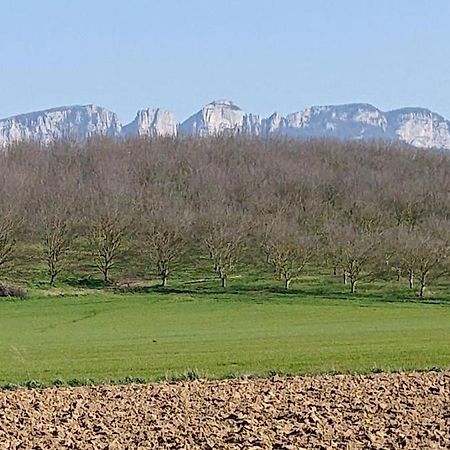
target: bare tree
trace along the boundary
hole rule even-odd
[[[148,252],[152,264],[156,269],[157,273],[161,280],[161,286],[167,286],[168,279],[172,272],[174,263],[181,258],[187,245],[187,236],[192,220],[190,213],[183,202],[173,194],[173,197],[169,189],[163,194],[153,193],[153,202],[147,202],[145,198],[152,198],[148,193],[143,196],[142,214],[145,218],[142,237],[144,251]]]
[[[173,262],[177,260],[180,256],[185,247],[186,243],[181,229],[176,226],[159,223],[150,226],[148,233],[148,242],[150,257],[152,262],[155,266],[158,274],[161,280],[161,286],[167,286],[168,279],[171,273]]]
[[[390,249],[390,254],[388,258],[388,265],[394,269],[396,273],[396,279],[399,283],[402,274],[407,276],[410,290],[414,288],[414,272],[417,267],[418,260],[417,243],[416,239],[418,232],[408,224],[404,225],[399,225],[391,230],[386,241],[387,245]]]
[[[408,273],[410,289],[414,288],[414,275],[416,275],[419,283],[419,297],[424,297],[425,290],[434,279],[438,278],[448,271],[447,265],[450,257],[450,248],[449,241],[444,238],[444,233],[436,232],[435,224],[428,222],[426,225],[422,224],[418,229],[410,230],[407,234],[403,233],[403,237],[401,243],[402,247],[399,250],[402,268]],[[448,223],[442,222],[440,224],[444,230],[448,229]]]
[[[200,229],[200,239],[208,250],[209,256],[213,264],[214,271],[221,280],[221,285],[224,289],[227,284],[227,280],[229,276],[235,269],[240,260],[242,253],[245,248],[245,240],[248,235],[249,226],[245,217],[237,211],[222,209],[224,210],[213,212],[211,211],[208,218],[205,218],[204,224]]]
[[[101,271],[105,284],[110,282],[109,273],[114,266],[123,244],[123,240],[127,225],[122,222],[119,216],[105,213],[95,219],[90,231],[90,242],[96,266]]]
[[[66,258],[69,250],[70,234],[67,219],[64,217],[53,217],[51,218],[46,218],[44,224],[43,239],[42,241],[45,259],[47,264],[50,285],[53,286],[57,275],[65,268]]]
[[[281,217],[277,217],[265,226],[261,244],[264,253],[265,253],[267,262],[272,266],[277,278],[283,281],[285,289],[289,289],[291,282],[299,277],[302,273],[307,265],[317,253],[318,243],[318,238],[301,227],[298,221]]]
[[[418,276],[420,285],[419,292],[420,298],[424,297],[425,288],[430,284],[432,280],[441,276],[446,271],[442,266],[443,261],[447,255],[448,249],[443,243],[433,240],[425,239],[421,241],[415,270]]]
[[[358,282],[362,277],[371,274],[377,262],[379,255],[380,234],[371,233],[356,227],[352,224],[344,223],[332,223],[328,225],[329,240],[328,244],[333,257],[337,264],[342,269],[350,284],[350,292],[355,294]]]

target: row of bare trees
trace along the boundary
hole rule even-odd
[[[11,266],[28,251],[38,251],[41,262],[45,262],[51,285],[68,262],[85,249],[106,283],[111,281],[111,272],[117,263],[133,265],[133,255],[142,255],[149,260],[165,287],[177,261],[195,261],[194,255],[208,254],[214,272],[224,288],[231,274],[239,274],[245,264],[263,258],[286,289],[301,276],[307,266],[331,268],[355,292],[360,280],[369,276],[404,278],[423,297],[425,288],[436,278],[450,274],[450,157],[445,154],[382,143],[271,140],[267,141],[241,138],[181,139],[154,138],[117,141],[98,139],[82,143],[60,143],[46,149],[27,142],[13,146],[0,155],[0,269]]]

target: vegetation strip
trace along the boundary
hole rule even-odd
[[[0,154],[0,270],[8,270],[11,283],[33,284],[45,274],[50,287],[69,274],[99,274],[106,287],[115,279],[123,286],[129,285],[129,277],[135,280],[151,276],[159,278],[161,286],[166,287],[177,273],[189,271],[194,262],[203,256],[209,258],[209,266],[202,276],[215,275],[222,288],[226,288],[233,276],[240,276],[244,266],[255,267],[259,261],[265,261],[275,279],[287,290],[302,277],[309,266],[329,269],[345,283],[352,295],[366,279],[390,280],[404,283],[423,298],[440,277],[448,278],[450,251],[449,155],[387,143],[269,140],[218,137],[209,139],[165,138],[119,140],[95,139],[80,143],[56,143],[44,148],[32,143],[16,143]],[[6,285],[0,288],[0,295],[22,295],[21,291]]]

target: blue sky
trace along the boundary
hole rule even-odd
[[[297,111],[311,105],[356,102],[368,102],[385,109],[407,106],[426,106],[450,118],[450,0],[224,0],[220,1],[206,0],[0,0],[0,117],[59,105],[95,103],[116,111],[124,122],[131,120],[138,108],[159,106],[172,110],[180,121],[214,98],[230,98],[247,111],[266,115],[276,110],[282,113]]]

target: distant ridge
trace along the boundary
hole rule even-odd
[[[245,112],[230,100],[215,100],[204,107],[181,123],[178,123],[173,113],[159,108],[139,110],[131,123],[123,125],[115,113],[97,105],[79,105],[58,107],[40,111],[17,115],[0,120],[0,148],[19,141],[33,141],[46,145],[52,142],[66,139],[83,140],[96,135],[112,137],[131,136],[174,136],[178,135],[207,136],[227,134],[237,134],[266,137],[273,136],[284,136],[294,138],[322,137],[351,140],[362,140],[377,139],[402,142],[417,147],[450,150],[450,121],[426,108],[410,107],[385,112],[369,104],[361,103],[338,105],[315,106],[283,116],[277,113],[265,118],[259,115]]]

